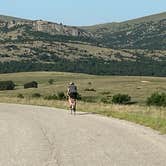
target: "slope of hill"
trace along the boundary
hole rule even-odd
[[[166,12],[163,13],[149,16],[123,22],[119,23],[113,23],[103,24],[87,27],[81,27],[85,30],[90,32],[105,46],[113,48],[126,48],[153,49],[159,49],[165,50],[166,48]],[[158,42],[160,39],[160,43]]]
[[[31,22],[31,20],[20,18],[10,16],[0,15],[0,20],[5,22],[12,21],[22,21]]]
[[[147,18],[141,19],[139,20],[144,20],[144,23],[138,23],[135,19],[136,24],[129,20],[128,24],[124,23],[116,23],[108,24],[109,26],[104,29],[103,28],[99,28],[93,31],[87,28],[83,28],[83,29],[40,20],[34,21],[4,16],[0,16],[0,73],[11,72],[48,70],[78,72],[94,74],[133,75],[143,75],[166,76],[166,51],[165,46],[166,38],[164,38],[166,34],[165,21],[163,18],[166,15],[163,13],[160,20],[160,15],[148,17],[150,18],[155,18],[155,22],[146,22]]]
[[[80,29],[76,27],[67,26],[62,24],[63,23],[59,24],[47,21],[39,20],[33,20],[20,19],[15,17],[7,16],[0,15],[0,29],[3,30],[8,31],[6,32],[13,30],[13,28],[17,29],[19,27],[20,29],[20,26],[25,26],[25,25],[29,26],[32,30],[37,31],[48,33],[52,35],[61,34],[59,35],[83,36],[91,36],[91,34],[86,32],[85,31]]]
[[[98,30],[104,28],[110,29],[110,31],[116,31],[116,27],[120,26],[119,25],[123,26],[121,25],[129,24],[131,25],[138,24],[146,22],[158,22],[158,21],[166,19],[166,12],[162,12],[164,13],[156,14],[152,15],[139,18],[135,19],[122,22],[119,23],[119,22],[108,23],[95,25],[91,26],[85,26],[80,28],[93,32],[91,33],[97,33]]]

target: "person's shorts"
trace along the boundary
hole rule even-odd
[[[70,98],[75,99],[77,99],[77,93],[71,93],[69,94]]]

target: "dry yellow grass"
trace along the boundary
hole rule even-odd
[[[0,80],[13,80],[18,85],[14,91],[0,91],[0,103],[14,103],[36,105],[47,106],[65,109],[68,109],[68,101],[46,100],[43,98],[47,95],[51,95],[56,93],[59,91],[66,91],[67,86],[70,81],[74,81],[77,85],[80,93],[83,97],[90,96],[93,100],[93,98],[97,98],[95,103],[91,103],[80,101],[78,101],[77,106],[77,110],[80,111],[94,113],[113,117],[127,120],[147,126],[160,131],[163,133],[166,133],[166,108],[160,107],[149,107],[145,106],[146,97],[155,91],[166,91],[165,78],[143,77],[129,77],[107,76],[97,76],[82,74],[65,73],[47,72],[37,72],[33,73],[25,73],[3,74],[1,75]],[[138,104],[130,105],[119,105],[107,104],[101,103],[99,99],[104,96],[103,92],[109,92],[109,96],[118,93],[125,93],[130,95],[134,100],[138,101]],[[35,80],[39,83],[39,89],[23,89],[23,83],[34,80]],[[40,98],[33,98],[31,94],[39,93],[43,96]],[[97,90],[94,92],[86,92],[84,89],[89,87]],[[53,78],[55,81],[53,85],[49,85],[48,80]],[[16,96],[21,93],[24,97],[24,99],[21,99]],[[87,84],[91,81],[91,85]]]
[[[77,84],[79,92],[83,97],[90,96],[98,102],[99,102],[101,98],[113,95],[119,93],[129,94],[132,98],[132,100],[138,102],[138,104],[144,104],[147,97],[151,95],[152,93],[157,91],[162,92],[166,92],[166,83],[165,85],[166,78],[154,77],[142,77],[108,76],[98,76],[83,74],[66,73],[56,72],[30,72],[26,73],[0,74],[0,80],[12,80],[18,85],[14,91],[0,91],[0,97],[16,97],[20,93],[26,97],[30,97],[34,93],[39,93],[44,96],[53,94],[59,91],[64,91],[65,93],[69,82],[73,81]],[[39,89],[23,89],[23,84],[34,80],[39,83]],[[94,88],[97,92],[85,91],[86,88]],[[49,79],[54,79],[55,81],[53,85],[50,85],[48,82]],[[110,93],[103,95],[104,92]],[[91,85],[87,84],[91,81]]]
[[[95,103],[91,103],[79,101],[77,101],[77,109],[78,111],[95,113],[100,114],[104,113],[104,112],[109,114],[109,112],[128,113],[137,113],[150,116],[156,118],[161,118],[166,119],[166,108],[162,107],[147,106],[133,105],[117,105],[111,104]],[[1,103],[9,103],[26,104],[33,105],[48,106],[57,108],[68,109],[68,101],[66,100],[64,101],[63,99],[62,101],[58,100],[46,100],[42,98],[37,99],[33,98],[28,98],[20,99],[15,97],[9,98],[11,97],[1,97],[0,100]]]

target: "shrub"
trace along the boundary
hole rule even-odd
[[[92,85],[92,82],[88,82],[88,85]]]
[[[82,99],[81,95],[77,92],[77,100],[81,100]]]
[[[154,93],[149,97],[148,97],[146,102],[148,106],[149,105],[162,106],[166,106],[166,93],[160,93],[156,92]]]
[[[105,97],[102,97],[100,101],[103,103],[111,103],[109,99]]]
[[[12,82],[14,81],[0,81],[0,90],[14,90],[15,86],[16,85]]]
[[[58,92],[57,94],[49,95],[50,96],[45,96],[44,99],[49,100],[62,100],[67,99],[67,97],[64,92]],[[81,100],[81,95],[77,93],[77,99],[80,100]]]
[[[50,85],[54,83],[54,79],[49,79],[48,82]]]
[[[93,103],[96,102],[96,98],[92,96],[83,96],[81,99],[81,101]]]
[[[52,94],[54,95],[45,96],[44,99],[49,100],[57,100],[58,98],[56,94]]]
[[[17,96],[18,98],[22,98],[23,99],[24,98],[23,94],[18,94]]]
[[[106,91],[101,92],[102,95],[108,95],[112,92]]]
[[[38,88],[38,83],[35,81],[34,81],[24,84],[24,89],[31,88]]]
[[[36,93],[32,94],[32,97],[36,98],[40,98],[41,96],[41,94],[39,93]]]
[[[127,104],[131,101],[131,97],[129,95],[123,94],[117,94],[113,96],[112,101],[113,103],[118,104]]]
[[[57,98],[58,100],[62,100],[66,99],[66,96],[64,92],[58,92],[57,94]]]
[[[91,91],[95,92],[97,91],[93,88],[87,88],[83,90],[86,91]]]

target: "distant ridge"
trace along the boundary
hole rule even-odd
[[[0,28],[5,29],[3,28],[8,28],[5,30],[10,31],[12,27],[13,29],[15,26],[16,30],[18,26],[28,26],[31,30],[41,32],[47,33],[51,35],[60,35],[77,36],[87,36],[85,37],[92,35],[85,32],[85,31],[73,26],[62,25],[64,24],[60,23],[60,24],[53,22],[42,20],[31,20],[20,18],[9,16],[0,15]]]
[[[166,12],[162,12],[162,13],[150,15],[133,19],[132,20],[128,20],[120,22],[114,22],[108,23],[98,24],[90,26],[80,26],[80,28],[85,29],[89,29],[97,27],[112,26],[114,26],[120,24],[135,24],[143,22],[147,22],[151,21],[155,22],[163,19],[166,19]],[[16,17],[5,15],[0,15],[0,20],[7,21],[18,20],[22,21],[20,20],[25,21],[35,21],[33,20],[27,19]],[[48,21],[53,23],[55,22],[53,21]]]
[[[148,16],[143,17],[132,20],[116,23],[117,22],[102,24],[91,26],[83,27],[81,28],[93,34],[93,36],[99,40],[102,45],[112,48],[119,49],[127,49],[125,48],[132,49],[150,49],[165,50],[166,48],[166,12],[164,12],[159,14],[155,14]]]
[[[19,20],[22,21],[30,21],[32,20],[21,18],[10,16],[4,15],[0,15],[0,20],[7,21]]]
[[[98,24],[90,26],[84,26],[80,28],[87,30],[88,30],[92,32],[94,32],[98,30],[96,29],[104,28],[108,28],[106,29],[110,28],[110,30],[114,30],[117,27],[121,25],[128,24],[136,24],[140,23],[153,21],[154,22],[161,20],[166,19],[166,12],[161,12],[163,13],[155,14],[148,16],[140,17],[135,19],[119,22],[112,22],[110,23]]]
[[[0,73],[27,71],[56,71],[75,72],[104,75],[127,75],[166,76],[166,12],[158,14],[144,17],[119,23],[114,22],[106,24],[102,24],[86,27],[75,27],[42,20],[30,20],[14,17],[0,15]]]
[[[154,22],[164,19],[166,19],[166,12],[162,12],[162,13],[150,15],[151,16],[146,16],[134,19],[122,22],[122,23],[126,23],[131,24],[129,23],[134,24],[143,22],[147,21],[146,22],[152,21]]]

